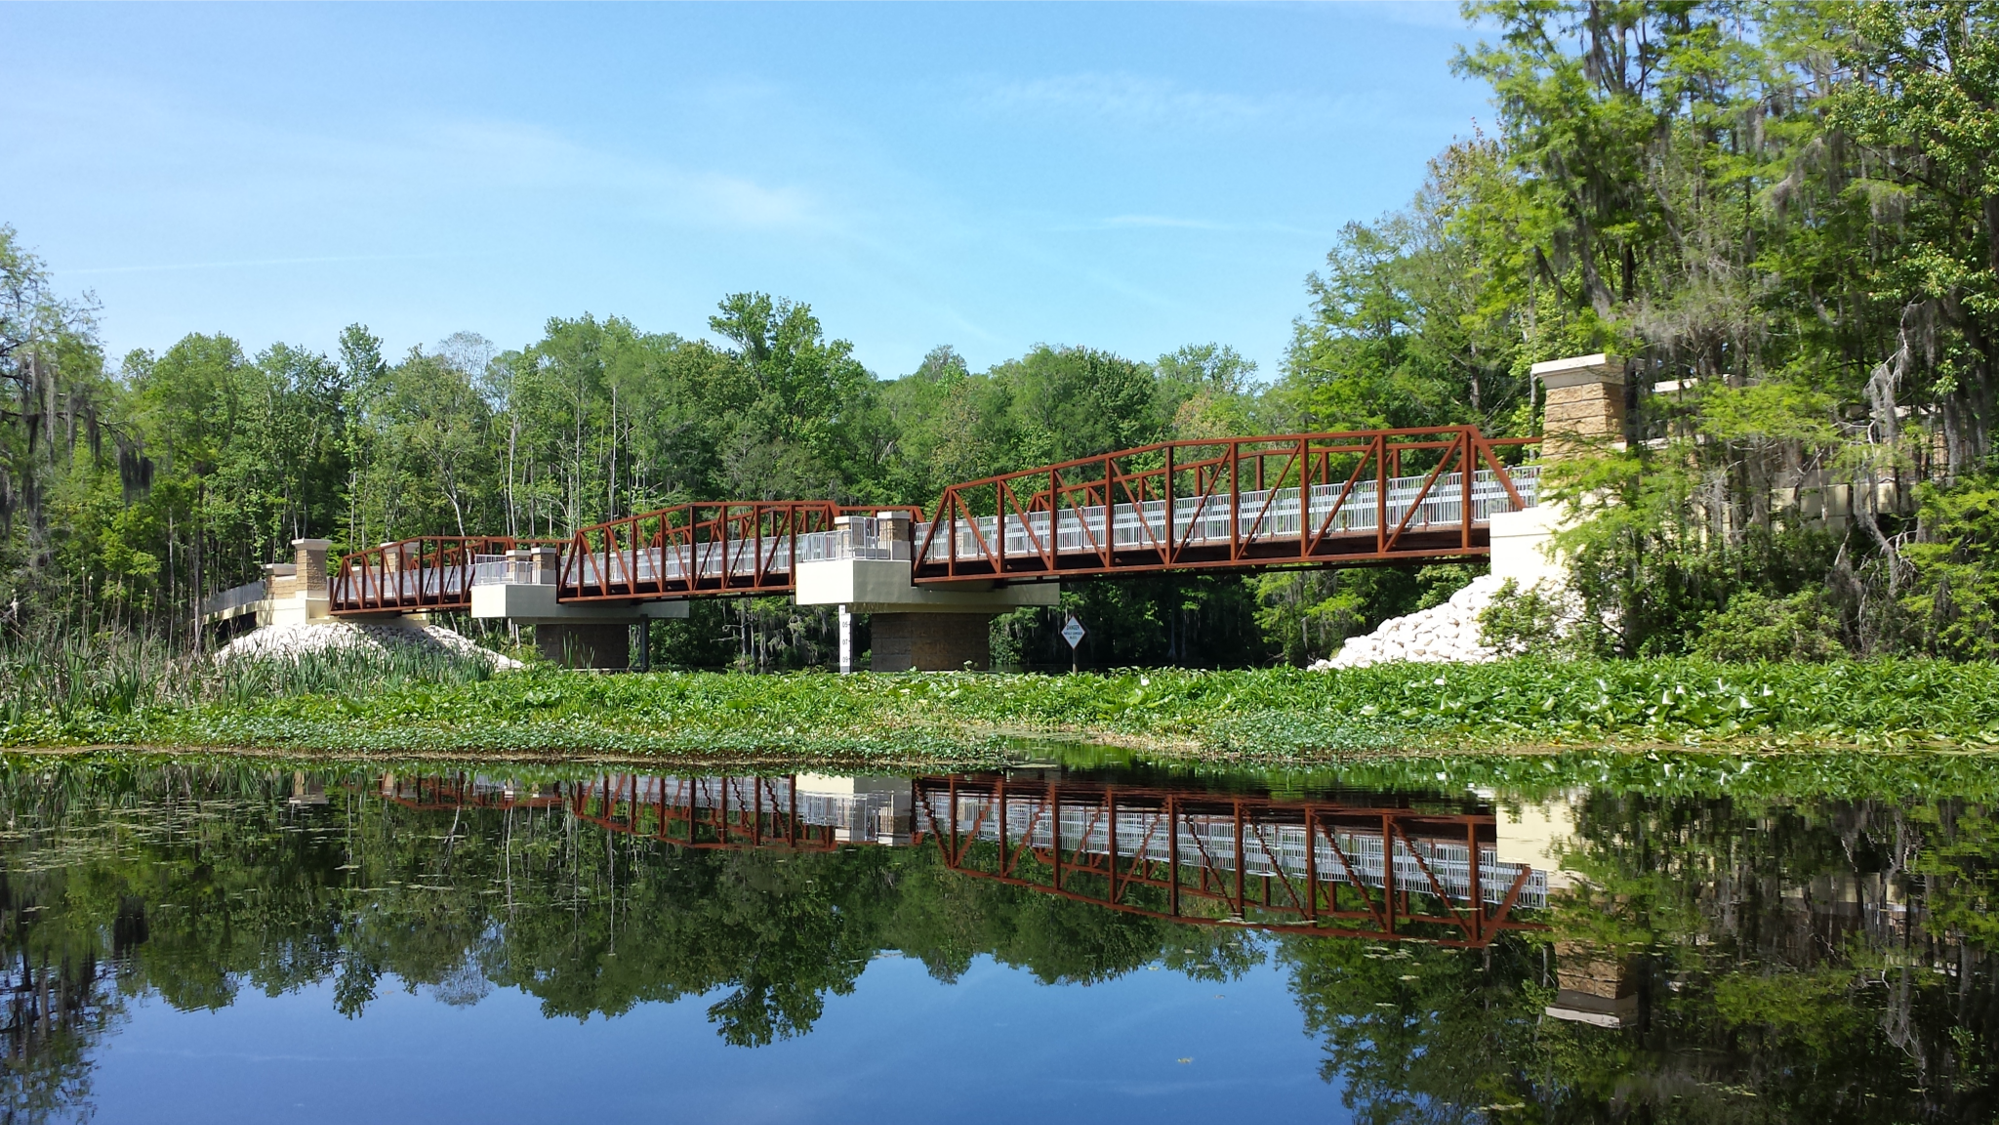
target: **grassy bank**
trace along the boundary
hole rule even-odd
[[[0,714],[0,744],[17,748],[96,745],[259,748],[380,753],[606,753],[845,762],[974,762],[1019,756],[1021,737],[1053,736],[1141,747],[1165,756],[1270,763],[1321,761],[1387,751],[1441,752],[1559,747],[1860,748],[1999,749],[1999,666],[1907,661],[1832,664],[1726,665],[1688,660],[1558,663],[1523,660],[1483,666],[1394,665],[1321,674],[1288,669],[1233,672],[1152,671],[1080,676],[924,674],[883,676],[596,675],[537,670],[491,677],[450,666],[396,665],[345,657],[271,669],[185,667],[167,677],[77,669],[68,686],[33,681],[19,668]]]

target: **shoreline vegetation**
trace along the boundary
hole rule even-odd
[[[481,663],[445,657],[336,652],[287,661],[214,663],[141,648],[79,646],[5,669],[0,685],[0,747],[12,751],[159,747],[193,751],[522,759],[631,760],[806,766],[978,766],[1046,759],[1045,745],[1084,744],[1138,751],[1153,761],[1295,768],[1395,757],[1592,751],[1999,751],[1999,665],[1901,659],[1807,663],[1728,664],[1693,658],[1550,661],[1524,657],[1483,665],[1397,664],[1322,672],[1286,668],[1234,671],[1138,669],[1076,675],[953,673],[756,675],[698,672],[591,674],[537,667],[495,676]]]

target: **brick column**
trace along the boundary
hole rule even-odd
[[[1601,354],[1534,363],[1531,374],[1542,382],[1546,392],[1541,457],[1545,460],[1559,460],[1602,445],[1622,443],[1626,438],[1625,383],[1625,362],[1621,357]]]

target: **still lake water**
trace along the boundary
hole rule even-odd
[[[1306,775],[1200,774],[1082,758],[995,773],[863,777],[432,765],[410,772],[220,759],[0,759],[4,1121],[532,1122],[605,1117],[676,1121],[1216,1121],[1992,1121],[1999,1043],[1990,903],[1999,875],[1998,767],[1901,763],[1893,781],[1856,755],[1751,774],[1747,760],[1476,762]]]

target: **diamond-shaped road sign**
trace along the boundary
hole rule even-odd
[[[1060,634],[1072,649],[1077,648],[1087,632],[1084,627],[1072,614],[1067,620]]]

